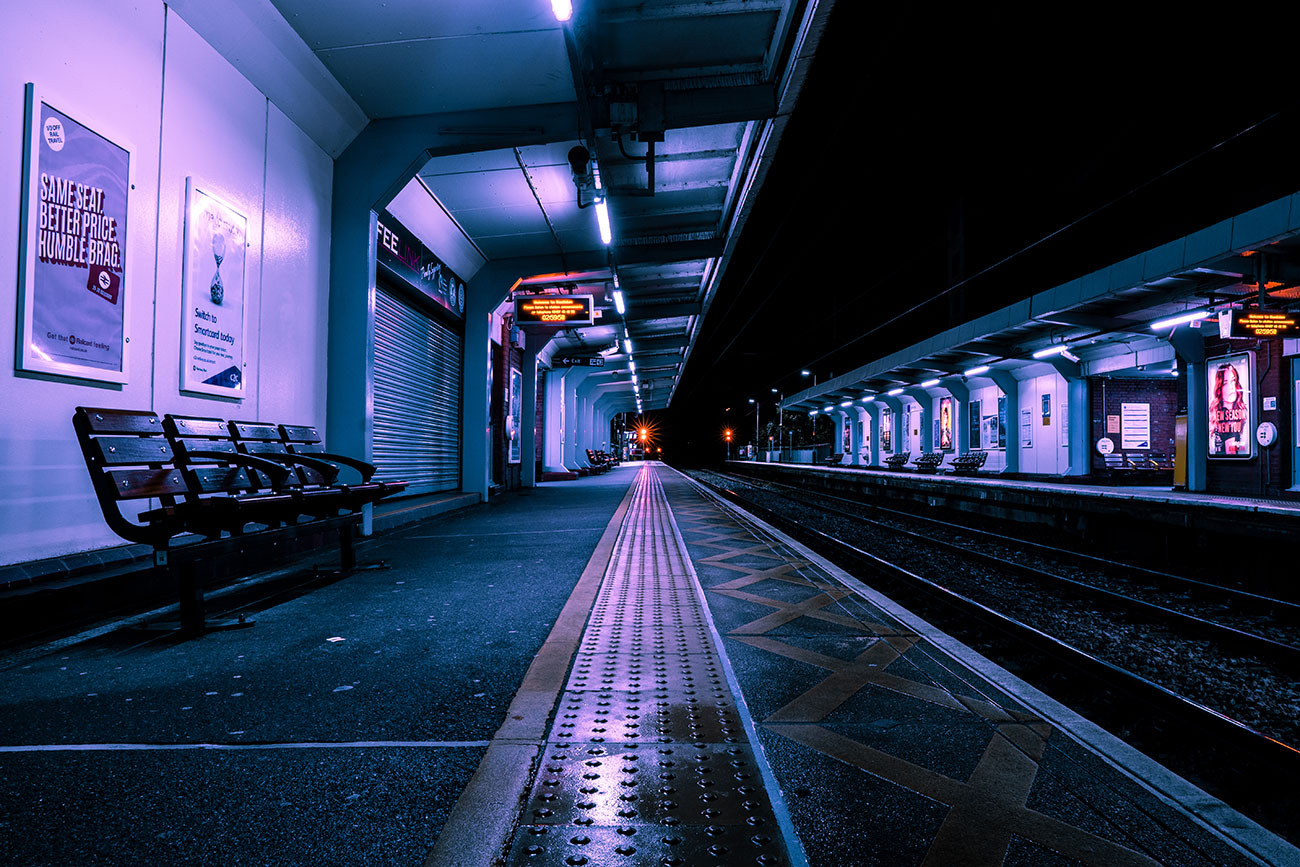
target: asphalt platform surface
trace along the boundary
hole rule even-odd
[[[0,863],[29,865],[421,865],[495,730],[636,472],[627,466],[609,474],[512,493],[494,502],[404,528],[358,545],[358,558],[392,565],[277,599],[253,612],[256,626],[182,641],[126,629],[0,657]]]

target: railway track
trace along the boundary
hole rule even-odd
[[[1146,570],[1131,570],[1125,581],[1147,572],[1147,586],[1176,586],[1195,614],[1044,569],[1042,559],[1054,554],[1115,572],[1124,564],[1055,550],[1042,544],[924,519],[900,526],[909,517],[896,512],[885,521],[863,517],[864,504],[794,490],[776,491],[772,483],[716,474],[692,473],[698,482],[859,574],[868,573],[882,590],[1072,707],[1284,836],[1300,839],[1300,820],[1286,804],[1300,765],[1300,751],[1291,746],[1300,721],[1282,705],[1275,718],[1244,712],[1230,691],[1245,678],[1269,677],[1295,690],[1296,648],[1285,640],[1295,605],[1220,588]],[[1089,642],[1088,631],[1183,651],[1192,647],[1201,664],[1162,666],[1157,652],[1148,671],[1105,651],[1114,641]],[[1208,608],[1230,609],[1235,604],[1251,607],[1250,626],[1274,619],[1282,624],[1265,636],[1241,622],[1215,622],[1204,616]],[[966,547],[956,538],[939,539],[914,528],[919,524],[970,540],[982,535],[1004,549],[996,554]],[[1197,668],[1207,678],[1165,677],[1168,668]],[[1026,616],[1024,600],[1037,600],[1049,617]],[[1032,565],[1011,559],[1017,546],[1039,560]],[[1089,621],[1066,636],[1057,628],[1063,621]],[[1224,655],[1227,646],[1242,656]]]

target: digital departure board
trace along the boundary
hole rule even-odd
[[[544,295],[524,296],[518,295],[514,297],[515,321],[521,325],[540,325],[561,326],[592,325],[594,321],[593,314],[593,295]]]
[[[1280,312],[1250,311],[1233,311],[1230,336],[1236,338],[1292,336],[1300,332],[1296,314]]]

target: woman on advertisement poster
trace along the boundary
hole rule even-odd
[[[1209,454],[1213,456],[1248,456],[1252,453],[1249,392],[1246,384],[1249,374],[1249,356],[1224,357],[1215,367],[1210,386],[1211,391],[1208,416],[1209,420]]]

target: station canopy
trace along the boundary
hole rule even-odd
[[[1300,195],[1296,193],[1063,284],[939,334],[783,399],[783,409],[813,412],[901,389],[911,392],[940,389],[958,377],[977,385],[1007,374],[1019,380],[1063,370],[1073,376],[1170,377],[1177,369],[1176,353],[1170,339],[1176,328],[1219,334],[1218,315],[1225,311],[1274,311],[1286,313],[1300,310]]]
[[[572,0],[572,16],[562,23],[564,0],[499,0],[464,3],[394,0],[381,4],[334,0],[270,0],[317,62],[358,110],[343,125],[395,119],[428,125],[431,154],[399,198],[418,182],[461,236],[455,250],[437,250],[466,281],[490,263],[519,262],[517,292],[593,294],[597,316],[594,325],[553,330],[543,356],[605,352],[613,361],[635,360],[639,393],[626,370],[626,409],[667,407],[801,88],[833,1],[763,0]],[[608,211],[610,243],[602,241],[596,201],[603,198]],[[395,201],[391,210],[402,223],[418,221]],[[549,131],[561,126],[573,132],[560,140]],[[615,289],[622,293],[623,314],[616,309]]]

